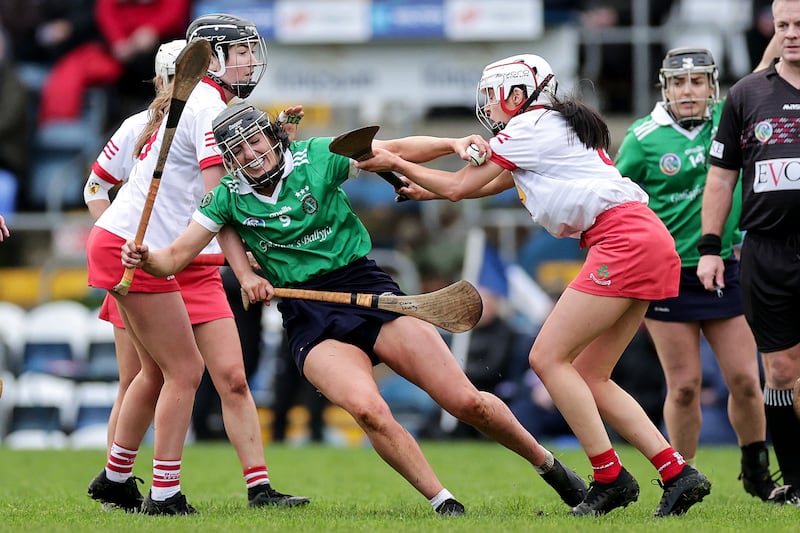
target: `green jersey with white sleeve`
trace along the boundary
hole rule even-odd
[[[217,232],[226,224],[235,228],[271,283],[277,287],[291,287],[346,265],[367,255],[371,248],[371,240],[367,230],[353,211],[341,184],[350,177],[354,177],[358,172],[350,159],[330,152],[328,148],[331,138],[312,138],[305,140],[292,142],[285,154],[286,166],[284,177],[277,185],[271,197],[256,193],[246,181],[234,175],[224,176],[220,184],[206,194],[193,216],[194,220],[210,231]]]
[[[722,101],[713,108],[711,120],[688,131],[678,125],[666,110],[660,101],[648,116],[636,120],[629,128],[617,154],[615,164],[621,173],[640,185],[650,196],[649,205],[663,221],[673,236],[683,267],[695,267],[700,259],[696,247],[701,234],[702,197],[708,169],[708,158],[710,146],[718,126],[722,108]],[[732,246],[741,242],[741,232],[737,229],[741,210],[741,185],[739,184],[733,198],[732,208],[722,236],[722,257],[727,259],[732,253]]]

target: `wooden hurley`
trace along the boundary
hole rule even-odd
[[[187,100],[198,83],[207,73],[211,55],[210,43],[204,39],[197,39],[186,46],[176,59],[176,69],[170,103],[170,107],[166,121],[165,132],[163,137],[156,164],[135,237],[134,242],[138,245],[142,243],[144,238],[160,183],[166,160],[181,116]],[[121,281],[113,288],[114,292],[123,295],[127,294],[134,277],[135,268],[126,268]]]
[[[464,279],[436,291],[418,295],[386,295],[324,291],[286,288],[275,288],[275,296],[283,298],[293,298],[353,305],[384,310],[418,318],[450,332],[459,333],[469,330],[476,325],[482,315],[482,301],[480,295],[473,285]],[[242,301],[246,310],[250,304],[246,291],[242,289]]]

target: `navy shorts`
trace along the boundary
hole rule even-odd
[[[743,314],[742,294],[739,279],[739,262],[734,258],[725,261],[725,287],[720,298],[715,291],[707,291],[699,280],[696,267],[681,267],[679,295],[675,297],[651,302],[646,313],[645,318],[669,322],[694,322],[708,320],[729,318]]]
[[[333,339],[356,346],[368,354],[374,366],[381,362],[372,349],[383,324],[400,316],[396,313],[349,304],[340,304],[297,299],[281,299],[278,305],[287,335],[289,348],[301,373],[308,353],[314,346],[327,339]],[[371,259],[361,258],[344,267],[301,284],[297,288],[340,292],[378,294],[388,293],[399,295],[403,294],[396,282]]]
[[[800,343],[800,258],[800,235],[769,236],[748,231],[743,242],[741,257],[741,278],[745,316],[753,332],[759,351],[768,353],[788,349]]]

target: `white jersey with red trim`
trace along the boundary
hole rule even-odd
[[[560,113],[537,108],[512,118],[504,129],[489,141],[492,149],[491,160],[511,172],[520,198],[535,222],[557,237],[580,237],[580,233],[593,225],[597,216],[612,207],[631,201],[648,204],[648,196],[637,184],[620,174],[605,150],[590,149],[583,145]]]
[[[144,110],[125,119],[106,144],[91,168],[93,174],[90,179],[100,179],[112,185],[127,181],[130,173],[137,160],[132,153],[139,135],[144,129],[150,117],[150,110]]]
[[[193,91],[187,101],[176,130],[163,171],[144,241],[153,250],[166,247],[186,229],[193,213],[205,193],[205,187],[201,173],[202,169],[223,163],[213,136],[212,121],[227,106],[221,88],[205,77]],[[143,148],[130,172],[127,183],[122,187],[114,201],[96,222],[98,226],[126,239],[134,238],[149,190],[165,131],[166,121],[164,119],[158,131]]]

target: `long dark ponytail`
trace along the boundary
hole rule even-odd
[[[559,113],[564,117],[571,129],[583,145],[590,149],[602,149],[608,151],[610,146],[610,131],[608,125],[598,112],[582,102],[576,97],[570,96],[560,99],[551,93],[549,104],[544,104],[545,108]]]

